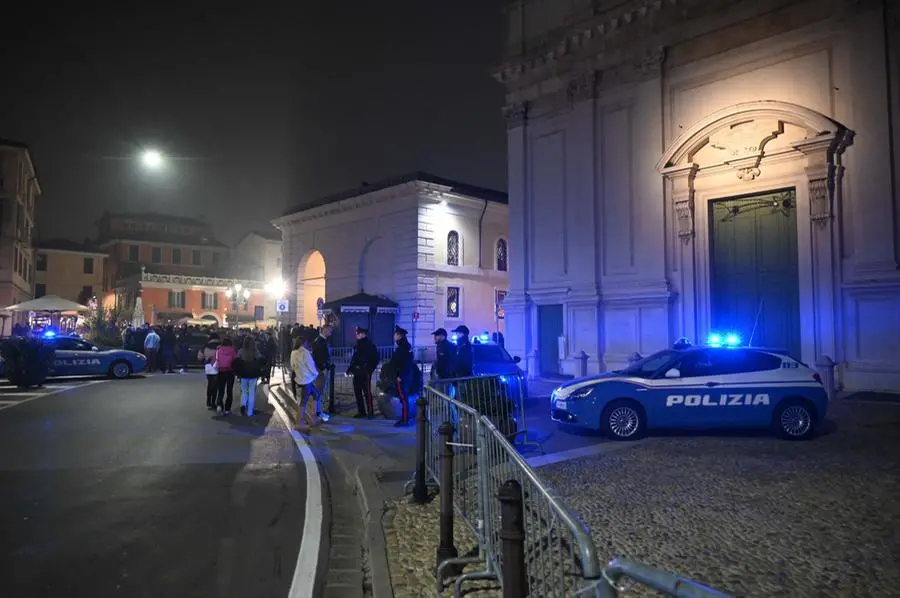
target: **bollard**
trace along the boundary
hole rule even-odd
[[[579,354],[575,358],[580,362],[579,367],[580,373],[580,377],[587,377],[587,364],[590,356],[582,349]]]
[[[427,500],[426,473],[426,455],[427,423],[426,415],[427,401],[423,394],[416,399],[416,462],[415,477],[413,491],[413,502],[416,504],[424,504]]]
[[[823,385],[826,391],[829,400],[834,400],[836,390],[835,379],[835,363],[828,355],[823,355],[816,360],[815,366],[821,376]]]
[[[444,422],[439,428],[441,465],[440,470],[440,512],[439,521],[440,525],[439,540],[439,545],[436,552],[436,567],[439,567],[442,562],[448,559],[458,557],[458,552],[454,544],[453,523],[453,467],[454,451],[451,445],[454,428],[450,422]]]
[[[500,538],[502,542],[502,554],[501,567],[503,598],[521,598],[528,594],[525,563],[525,540],[523,494],[521,485],[515,480],[508,480],[501,487],[498,493],[498,498],[501,503],[501,521]]]
[[[336,415],[335,394],[335,376],[336,368],[334,364],[329,367],[328,394],[329,403],[328,412],[329,415]]]

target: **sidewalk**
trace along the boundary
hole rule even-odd
[[[360,595],[376,598],[392,598],[396,595],[392,589],[385,535],[382,518],[391,501],[402,498],[404,483],[410,479],[414,470],[415,426],[396,428],[393,420],[382,419],[376,408],[377,420],[352,419],[357,410],[352,396],[336,394],[337,414],[325,424],[304,435],[319,460],[328,479],[333,526],[331,532],[328,568],[328,585],[324,597],[355,598]],[[271,391],[290,415],[294,415],[294,403],[290,390],[290,383],[283,384],[279,372],[272,379]],[[348,518],[359,523],[355,527]],[[352,507],[356,513],[346,512]]]

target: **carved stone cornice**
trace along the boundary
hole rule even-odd
[[[583,101],[595,99],[597,87],[598,77],[595,71],[581,73],[569,78],[566,84],[566,98],[569,104],[573,105]]]
[[[528,102],[518,102],[503,107],[502,112],[507,124],[507,130],[519,127],[524,126],[526,122],[528,113]]]

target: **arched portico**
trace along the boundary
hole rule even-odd
[[[324,256],[321,251],[314,249],[305,253],[298,263],[296,278],[296,322],[307,325],[318,325],[317,310],[317,303],[320,298],[324,301],[326,297],[326,268]]]
[[[713,204],[725,199],[753,197],[782,190],[792,194],[796,220],[796,287],[799,294],[798,319],[801,357],[811,362],[821,355],[836,356],[839,348],[837,326],[840,296],[835,278],[839,234],[834,216],[840,209],[842,168],[841,156],[854,134],[828,117],[799,105],[774,101],[741,103],[715,112],[689,128],[671,143],[656,167],[665,179],[671,257],[668,273],[680,292],[674,315],[676,332],[697,339],[709,334],[713,318],[712,289]]]

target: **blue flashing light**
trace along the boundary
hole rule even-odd
[[[490,339],[490,337],[486,332],[478,337],[484,342],[488,342]]]
[[[43,338],[54,338],[57,334],[55,331],[51,330],[46,330],[43,334]]]
[[[507,383],[508,381],[508,380],[507,376],[501,376],[500,375],[499,380],[501,383]]]
[[[737,347],[741,345],[741,340],[740,336],[734,333],[728,333],[724,335],[715,333],[709,335],[707,341],[707,345],[713,347]]]

